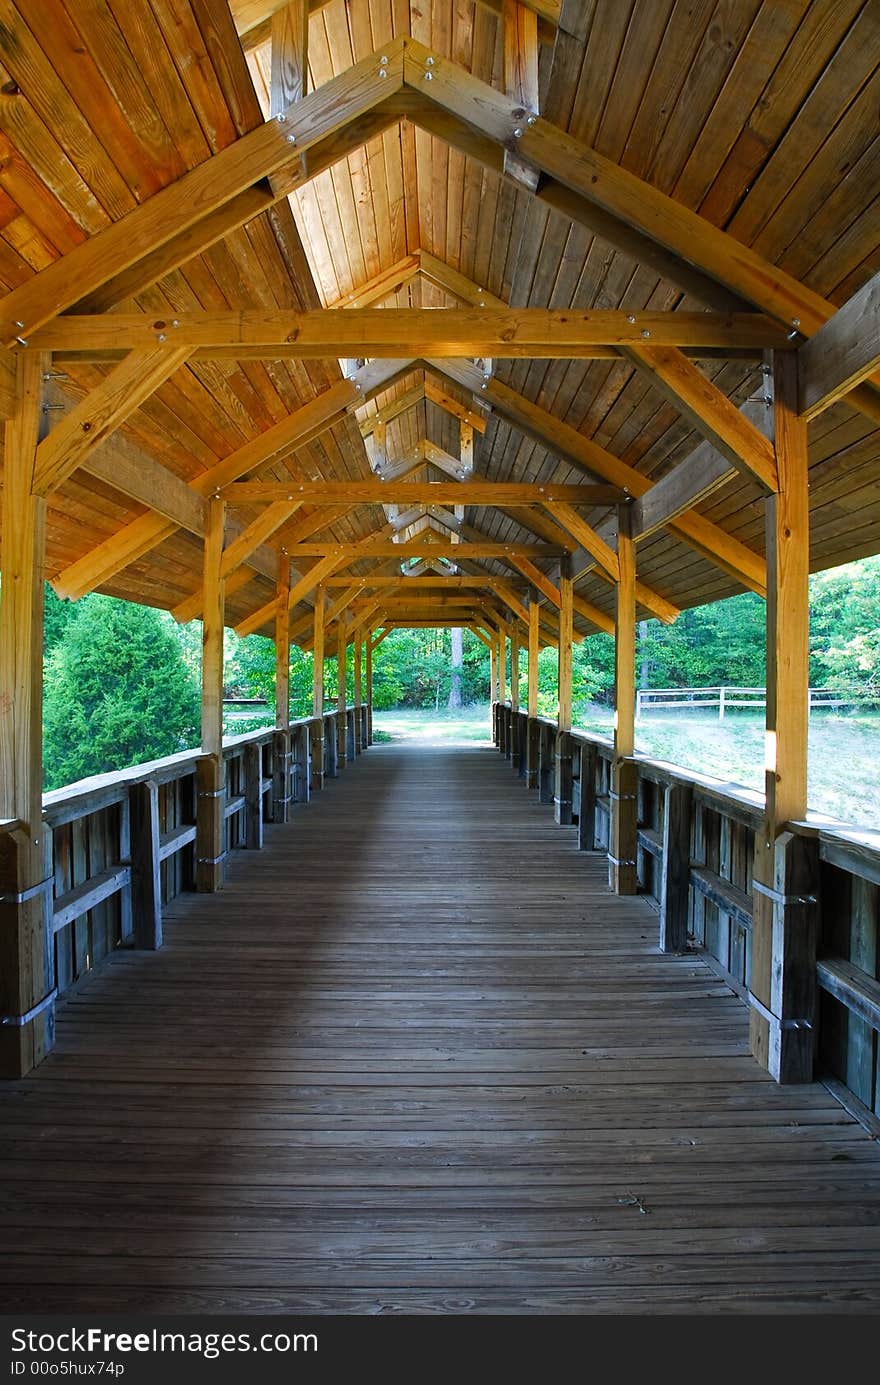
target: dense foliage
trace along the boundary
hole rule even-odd
[[[170,619],[154,609],[92,595],[71,609],[71,619],[59,618],[58,603],[50,601],[47,635],[50,647],[45,672],[44,730],[45,787],[57,787],[93,774],[177,752],[195,744],[198,735],[199,699],[197,683],[186,663]]]
[[[59,602],[48,590],[46,612],[45,764],[47,786],[57,786],[88,774],[126,766],[198,743],[198,686],[201,655],[201,625],[178,626],[164,613],[94,595],[74,605]],[[761,687],[765,681],[764,604],[756,595],[747,594],[683,613],[672,626],[646,621],[638,629],[638,682],[644,687],[736,685]],[[814,576],[811,580],[811,685],[838,687],[880,699],[880,556]],[[463,632],[460,668],[455,668],[450,630],[395,630],[381,642],[374,654],[373,699],[377,710],[392,707],[441,708],[456,700],[455,686],[464,705],[489,699],[489,651],[471,632]],[[255,636],[243,641],[227,631],[225,685],[228,696],[265,698],[269,706],[253,724],[266,724],[273,717],[275,654],[271,640]],[[613,701],[613,640],[599,634],[574,647],[574,704]],[[313,672],[311,656],[293,648],[291,666],[291,714],[299,717],[311,711]],[[556,652],[545,648],[539,658],[539,710],[544,714],[556,714]],[[336,659],[329,658],[323,671],[326,701],[336,698]],[[520,698],[527,697],[525,655],[521,662]],[[348,693],[353,697],[353,676],[349,660]]]

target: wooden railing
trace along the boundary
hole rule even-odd
[[[154,949],[162,942],[162,906],[196,885],[198,860],[198,812],[200,751],[191,751],[86,780],[44,795],[44,820],[51,851],[51,927],[55,985],[61,996],[121,944]],[[337,712],[292,722],[288,732],[269,728],[225,739],[223,746],[222,858],[237,850],[261,848],[264,822],[286,822],[292,804],[305,803],[320,785],[318,749],[322,750],[324,774],[336,776],[340,766]],[[370,709],[365,705],[347,708],[344,739],[346,758],[353,760],[370,742]],[[0,833],[16,831],[17,823],[0,823]]]
[[[659,946],[666,951],[702,950],[722,972],[733,989],[749,1000],[753,898],[752,866],[756,833],[763,829],[764,797],[734,784],[636,756],[637,784],[636,855],[639,890],[659,912]],[[799,896],[779,894],[778,910],[788,901],[803,910],[794,925],[815,930],[812,992],[800,998],[807,1013],[787,1022],[812,1025],[816,1072],[840,1085],[856,1113],[869,1122],[880,1116],[880,980],[880,832],[861,832],[813,815],[792,825],[781,841],[783,853],[790,837],[812,882]],[[575,825],[580,850],[608,852],[610,843],[612,741],[577,730],[561,737],[554,722],[495,704],[492,711],[495,744],[545,803],[553,803],[558,821]]]

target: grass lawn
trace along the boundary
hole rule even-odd
[[[809,747],[809,803],[812,810],[860,827],[880,828],[880,714],[847,714],[820,712],[811,715]],[[764,739],[763,713],[730,712],[722,723],[713,713],[688,712],[677,714],[648,713],[637,724],[637,752],[651,758],[660,759],[753,789],[763,789]],[[489,710],[486,705],[476,705],[457,712],[402,709],[374,713],[374,727],[395,739],[437,744],[490,742]],[[577,724],[588,730],[611,735],[611,709],[591,706],[583,711]]]

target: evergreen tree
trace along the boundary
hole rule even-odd
[[[74,608],[76,614],[55,644],[46,667],[44,714],[44,752],[46,788],[58,787],[93,774],[119,769],[186,749],[197,743],[199,731],[199,696],[197,686],[182,657],[180,644],[169,616],[153,609],[100,596],[89,596]]]

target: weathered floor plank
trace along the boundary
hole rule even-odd
[[[656,917],[645,902],[608,896],[603,858],[576,852],[574,831],[557,828],[492,749],[375,747],[283,827],[268,828],[265,852],[235,857],[222,895],[180,898],[168,911],[165,948],[157,954],[118,953],[60,1008],[57,1051],[29,1078],[0,1091],[0,1232],[7,1247],[0,1268],[6,1310],[541,1313],[876,1312],[880,1301],[880,1162],[876,1145],[821,1086],[778,1089],[748,1055],[745,1007],[699,959],[658,954]]]

